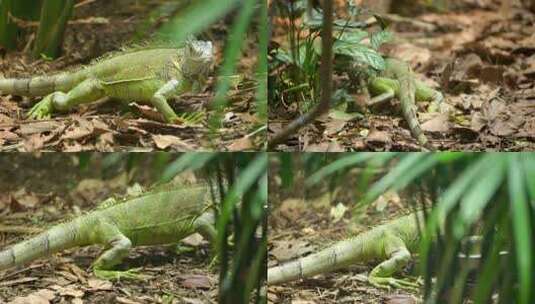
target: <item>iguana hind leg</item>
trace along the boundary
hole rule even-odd
[[[51,114],[56,110],[61,111],[65,111],[75,106],[80,104],[92,102],[101,98],[104,97],[105,93],[99,80],[95,79],[87,79],[79,84],[67,93],[59,92],[55,92],[49,95],[32,107],[27,116],[32,119],[43,119],[50,118]]]
[[[213,213],[209,212],[205,212],[199,217],[195,220],[194,225],[196,231],[200,234],[214,246],[217,235],[217,232],[214,226],[215,221]],[[218,253],[214,254],[209,266],[210,269],[219,263],[219,258]]]
[[[112,225],[104,225],[104,229],[109,229],[106,232],[108,239],[105,241],[107,246],[105,250],[97,259],[92,266],[94,272],[97,277],[102,279],[109,280],[134,279],[143,279],[146,277],[138,273],[140,269],[130,269],[125,271],[113,270],[114,267],[121,263],[123,259],[127,256],[132,246],[132,242],[128,238],[118,231],[116,231]]]
[[[395,97],[395,88],[400,86],[395,81],[385,78],[380,77],[376,77],[369,85],[369,89],[371,94],[376,95],[368,103],[369,106],[380,104],[390,100]]]
[[[383,241],[385,249],[388,259],[382,262],[371,271],[368,277],[369,282],[376,287],[381,288],[388,288],[392,287],[396,288],[412,290],[418,290],[419,285],[404,279],[397,279],[392,277],[393,274],[400,271],[410,261],[411,255],[404,242],[400,238],[386,234]]]
[[[213,213],[209,212],[205,212],[194,221],[194,226],[196,231],[200,234],[207,240],[212,243],[216,239],[217,233],[214,227],[214,225],[215,221]]]

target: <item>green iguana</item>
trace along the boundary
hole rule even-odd
[[[28,116],[32,119],[42,119],[50,117],[54,111],[65,111],[79,104],[90,103],[107,96],[121,101],[150,103],[162,114],[167,122],[179,122],[179,118],[166,101],[170,98],[189,91],[198,91],[203,85],[212,67],[214,60],[213,47],[211,42],[203,41],[187,41],[183,47],[178,48],[174,47],[133,50],[100,60],[75,72],[66,72],[55,75],[21,79],[0,79],[0,93],[27,96],[46,96],[30,110]]]
[[[372,78],[368,84],[368,88],[372,96],[377,96],[372,99],[371,104],[378,103],[395,97],[400,100],[403,115],[408,124],[411,134],[418,142],[423,147],[430,150],[435,150],[428,140],[420,126],[417,115],[415,101],[429,101],[433,102],[433,106],[439,109],[444,98],[441,93],[429,87],[415,78],[408,64],[400,60],[389,58],[386,61],[386,68],[381,76]]]
[[[413,289],[418,287],[418,284],[401,279],[392,278],[392,275],[402,269],[409,261],[412,253],[418,249],[420,236],[418,227],[423,227],[423,211],[418,211],[373,228],[352,238],[340,241],[329,247],[311,255],[268,269],[268,285],[275,285],[332,271],[357,263],[363,263],[373,261],[382,261],[369,274],[368,279],[371,284],[378,287],[391,287]]]
[[[57,225],[37,236],[17,244],[6,250],[0,252],[0,272],[15,266],[21,265],[66,249],[80,246],[99,245],[104,246],[104,251],[95,261],[92,266],[96,276],[107,279],[134,278],[138,277],[134,271],[113,271],[114,267],[121,263],[122,259],[126,257],[133,246],[173,244],[196,232],[211,240],[215,237],[216,233],[213,226],[214,216],[210,209],[210,193],[208,185],[196,186],[191,185],[185,186],[167,185],[158,187],[148,192],[122,200],[106,200],[96,210],[65,223]]]

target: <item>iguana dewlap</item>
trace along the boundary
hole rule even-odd
[[[319,274],[334,271],[352,264],[376,261],[381,261],[370,273],[368,278],[371,284],[381,287],[390,286],[410,288],[415,288],[417,284],[390,277],[395,273],[400,270],[410,261],[411,253],[417,250],[420,238],[417,221],[420,221],[420,227],[423,227],[423,214],[422,211],[407,215],[371,229],[352,238],[340,241],[331,246],[316,253],[268,269],[268,285],[274,285],[309,277]]]
[[[54,226],[49,230],[0,252],[0,271],[16,266],[25,264],[32,261],[69,248],[93,245],[100,245],[106,249],[93,264],[95,271],[112,269],[117,265],[127,256],[130,249],[135,246],[173,244],[190,235],[197,232],[210,239],[215,237],[213,213],[209,211],[210,201],[209,188],[205,186],[190,186],[178,187],[174,186],[169,188],[163,187],[120,202],[110,203],[87,214],[74,219],[72,221]]]
[[[30,110],[29,117],[35,119],[41,119],[49,117],[55,111],[65,111],[79,104],[90,103],[105,97],[128,102],[142,102],[152,104],[164,117],[167,122],[173,122],[179,118],[169,105],[167,99],[191,91],[197,91],[202,87],[210,72],[214,61],[213,47],[211,42],[201,41],[187,41],[182,48],[160,48],[133,50],[124,52],[106,59],[100,60],[75,72],[66,72],[55,75],[21,79],[0,79],[0,93],[25,96],[46,96]]]

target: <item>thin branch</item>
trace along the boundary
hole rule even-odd
[[[268,142],[268,149],[270,150],[274,149],[277,145],[286,141],[290,135],[296,133],[300,129],[315,120],[324,113],[328,112],[331,98],[332,89],[332,75],[333,67],[332,62],[333,58],[332,53],[333,11],[333,0],[325,0],[323,10],[323,29],[321,34],[322,42],[322,51],[320,71],[320,81],[322,85],[320,103],[311,111],[299,117],[293,121],[284,129],[272,137]]]

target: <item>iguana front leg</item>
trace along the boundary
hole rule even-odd
[[[158,111],[162,114],[167,122],[172,122],[177,121],[178,117],[172,108],[168,105],[167,99],[174,95],[178,90],[180,84],[178,80],[172,79],[164,85],[155,93],[151,99],[151,104],[156,107]]]
[[[381,288],[387,288],[392,287],[413,290],[417,290],[419,286],[418,284],[402,279],[397,279],[392,277],[393,274],[400,271],[410,261],[411,255],[404,242],[399,237],[386,234],[383,239],[385,254],[387,255],[388,259],[382,262],[371,271],[368,277],[369,282],[376,287]]]
[[[85,103],[89,103],[106,96],[100,81],[96,79],[87,79],[76,86],[67,93],[59,92],[55,92],[49,95],[32,107],[27,116],[32,119],[45,119],[50,117],[54,110],[65,111],[77,105]]]
[[[158,111],[162,114],[167,122],[171,122],[191,124],[195,124],[205,116],[201,113],[193,113],[185,117],[178,117],[172,108],[168,105],[167,99],[178,93],[179,93],[180,83],[177,79],[172,79],[164,85],[155,93],[151,99],[151,104],[156,107]]]

